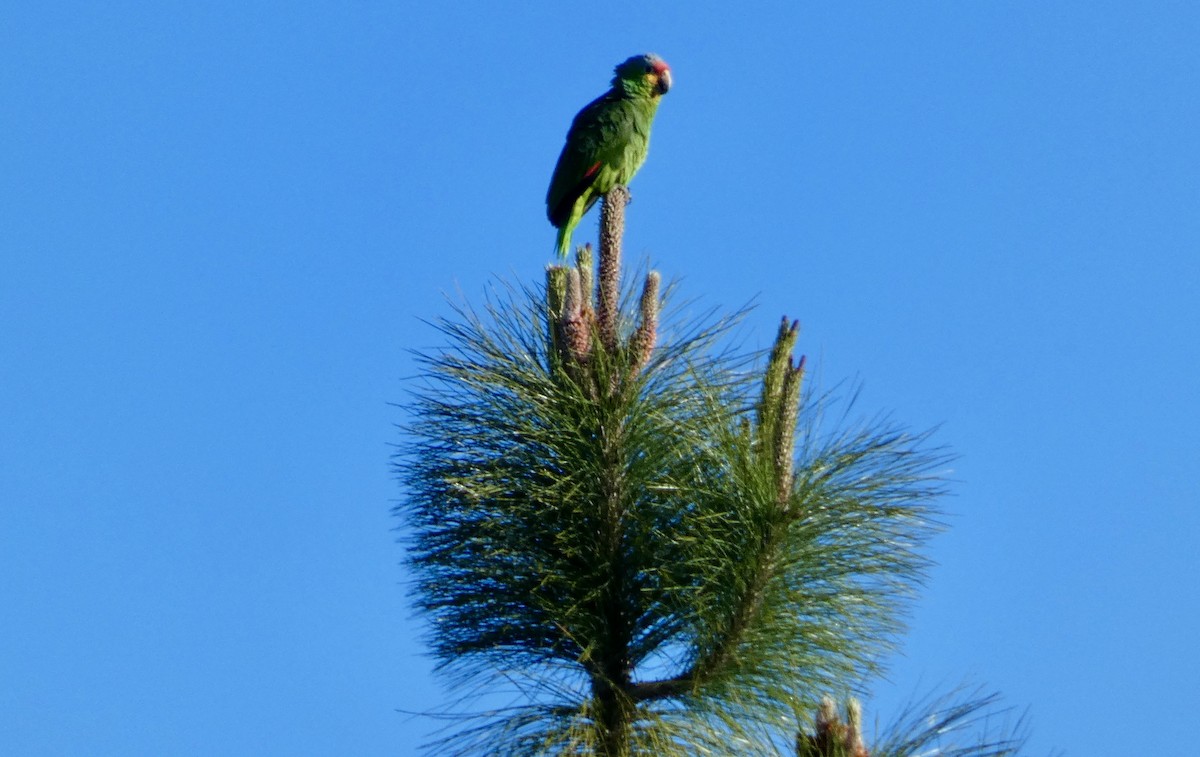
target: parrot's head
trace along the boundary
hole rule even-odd
[[[627,96],[656,98],[667,92],[671,86],[671,73],[669,65],[657,55],[647,54],[630,57],[615,68],[615,75],[612,83],[614,88],[622,90]]]

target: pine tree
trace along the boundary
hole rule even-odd
[[[432,653],[467,705],[478,692],[515,691],[514,705],[458,717],[432,746],[438,754],[722,755],[790,754],[814,757],[929,754],[1014,755],[1020,739],[970,728],[992,697],[936,702],[865,743],[855,690],[878,674],[902,627],[902,614],[927,565],[921,549],[934,528],[947,451],[883,419],[827,427],[824,400],[803,388],[805,360],[795,356],[799,325],[784,318],[768,353],[745,355],[730,347],[731,331],[746,315],[708,316],[666,329],[662,313],[676,292],[649,271],[638,289],[623,291],[620,267],[626,193],[620,186],[603,199],[598,272],[590,247],[579,248],[575,264],[549,267],[544,290],[506,288],[492,295],[482,312],[465,305],[437,324],[450,346],[419,357],[423,371],[398,467],[409,494],[398,508],[407,529],[416,603],[429,622]]]

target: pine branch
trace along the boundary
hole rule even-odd
[[[939,757],[1013,757],[1021,752],[1025,741],[1027,724],[1023,715],[1001,705],[1000,696],[981,690],[957,689],[944,694],[927,697],[911,704],[876,737],[871,757],[910,757],[914,755],[935,755]]]
[[[793,480],[792,459],[800,399],[800,389],[804,360],[793,366],[792,351],[798,332],[798,323],[789,324],[784,318],[768,360],[762,383],[762,394],[757,409],[757,442],[752,453],[770,464],[775,480],[774,494],[777,512],[771,515],[769,505],[765,530],[755,553],[749,556],[750,574],[736,600],[732,603],[729,615],[720,625],[724,630],[705,649],[697,651],[695,661],[689,670],[668,679],[645,682],[635,686],[630,695],[641,701],[678,696],[701,689],[712,679],[722,677],[753,624],[766,594],[768,584],[777,577],[789,522],[788,508]]]
[[[642,371],[649,363],[657,338],[659,303],[659,291],[662,277],[655,271],[651,271],[646,277],[639,303],[639,322],[636,330],[630,340],[630,349],[633,355],[633,374]]]
[[[624,229],[624,210],[629,198],[629,192],[625,187],[617,185],[603,197],[601,211],[599,290],[598,318],[601,342],[611,354],[616,352],[618,344],[617,338],[620,284],[621,246]]]
[[[550,266],[543,292],[510,289],[494,294],[480,312],[465,306],[438,325],[450,344],[441,352],[419,357],[425,382],[415,396],[401,470],[411,493],[400,509],[412,531],[410,555],[418,607],[430,618],[430,646],[466,702],[478,691],[515,686],[522,706],[478,714],[479,721],[436,742],[439,753],[465,749],[501,754],[725,754],[765,754],[796,741],[801,724],[814,725],[813,737],[845,730],[828,711],[813,721],[820,691],[844,691],[878,670],[926,562],[920,550],[933,527],[931,501],[941,493],[936,470],[947,458],[921,435],[911,435],[878,420],[830,431],[823,424],[823,404],[803,395],[804,358],[794,359],[799,324],[784,319],[768,355],[744,356],[723,346],[733,320],[696,320],[683,329],[667,327],[660,276],[652,271],[622,299],[620,248],[627,191],[620,187],[604,198],[598,273],[590,246],[580,248],[574,264]]]

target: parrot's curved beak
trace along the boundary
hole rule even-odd
[[[657,89],[659,94],[666,94],[670,88],[672,83],[671,78],[671,73],[669,69],[665,69],[659,73]]]

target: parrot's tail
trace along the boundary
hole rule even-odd
[[[556,249],[560,258],[565,259],[569,256],[572,233],[572,225],[568,223],[564,223],[558,230],[556,241]]]

